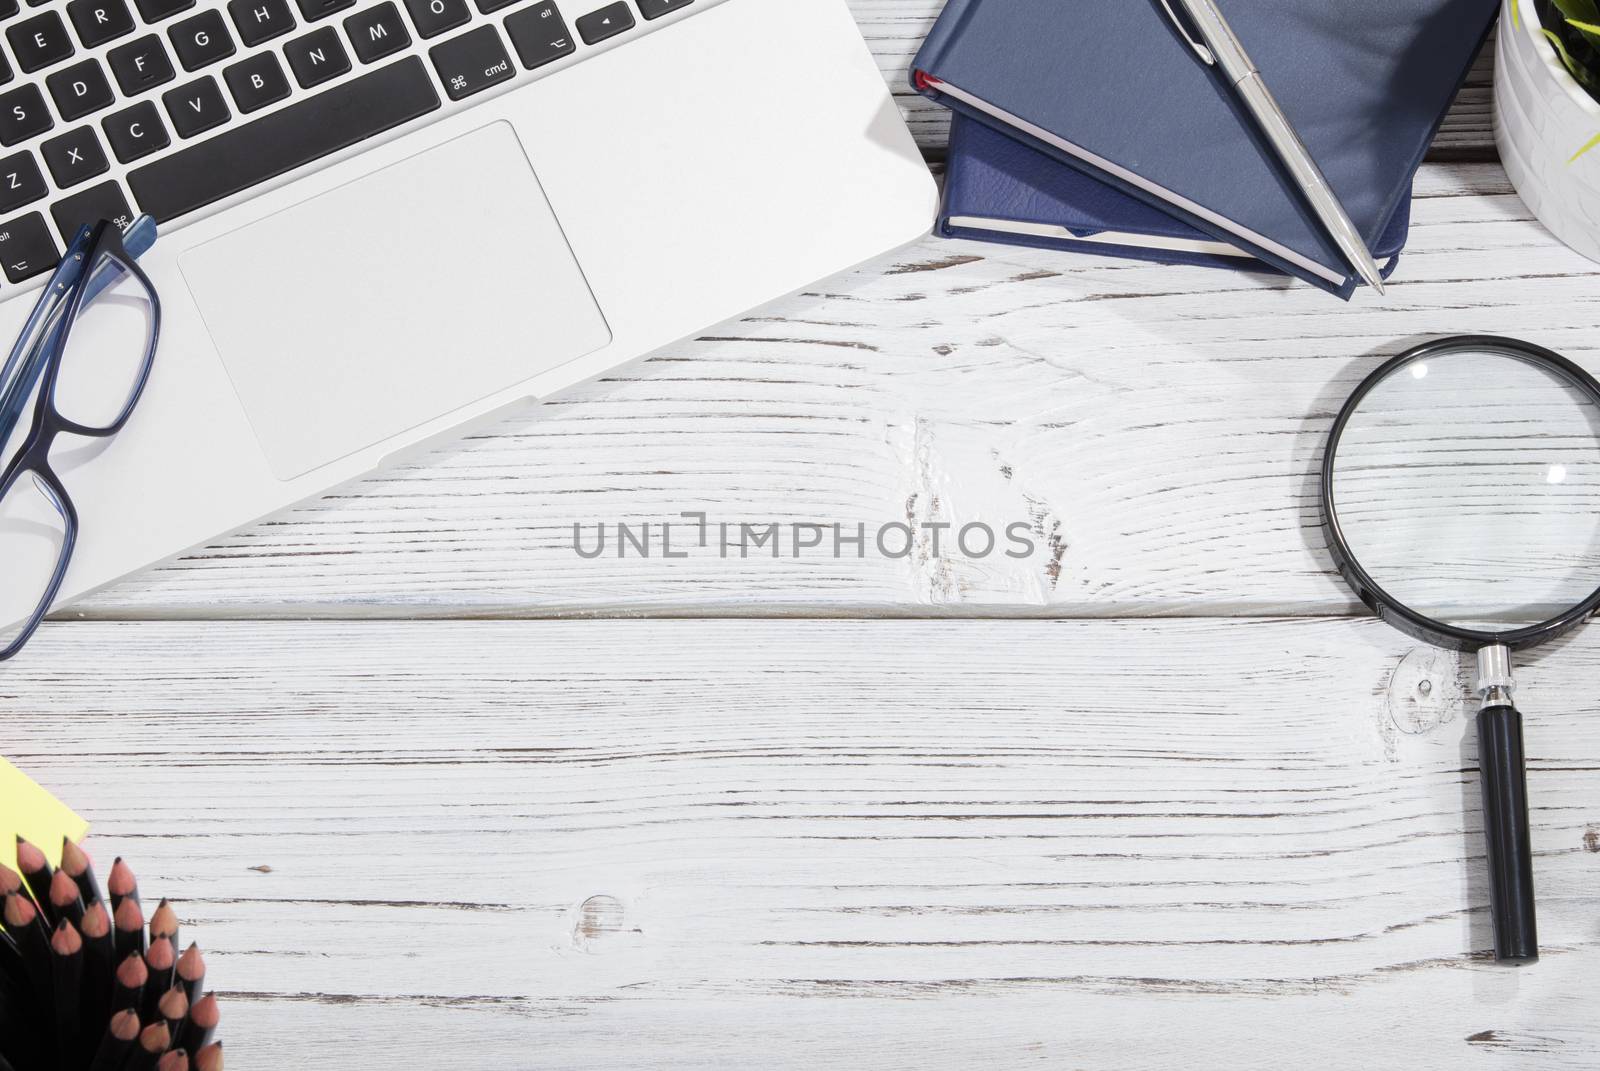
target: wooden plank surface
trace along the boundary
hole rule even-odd
[[[418,462],[396,468],[93,597],[78,609],[95,617],[644,614],[1328,614],[1354,609],[1322,551],[1312,475],[1331,416],[1359,379],[1384,358],[1422,339],[1463,331],[1521,335],[1597,368],[1597,267],[1553,241],[1513,193],[1498,165],[1428,165],[1418,177],[1412,241],[1386,302],[1363,296],[1347,306],[1311,288],[1265,277],[934,240],[767,307]],[[691,534],[685,510],[738,524],[911,524],[924,533],[911,557],[832,557],[832,545],[800,555],[724,557],[719,536],[680,559],[577,555],[572,529],[581,524],[592,548],[596,525],[678,523],[678,552]],[[1037,550],[1023,560],[934,555],[924,524],[1027,523]]]
[[[7,753],[91,818],[98,852],[137,860],[146,892],[179,899],[187,932],[205,941],[226,1000],[232,1067],[705,1067],[1293,1066],[1445,1068],[1498,1054],[1517,1067],[1592,1067],[1600,1042],[1591,993],[1600,945],[1600,722],[1591,684],[1600,668],[1600,633],[1583,633],[1523,672],[1544,961],[1519,971],[1488,962],[1474,747],[1454,665],[1372,621],[1207,621],[1021,622],[630,622],[228,623],[146,623],[54,624],[4,678]]]

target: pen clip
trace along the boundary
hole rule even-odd
[[[1195,39],[1189,28],[1179,16],[1172,6],[1170,0],[1160,0],[1161,5],[1165,10],[1169,18],[1189,45],[1208,66],[1216,66],[1216,59],[1213,53],[1202,43]]]

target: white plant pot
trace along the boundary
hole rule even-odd
[[[1551,232],[1581,254],[1600,262],[1600,143],[1585,149],[1600,133],[1600,104],[1567,73],[1551,43],[1543,34],[1533,0],[1506,0],[1498,26],[1494,103],[1495,136],[1503,164],[1520,197]]]

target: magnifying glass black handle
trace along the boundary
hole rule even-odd
[[[1482,789],[1484,829],[1490,878],[1490,904],[1497,961],[1530,962],[1538,959],[1535,901],[1521,714],[1512,704],[1486,706],[1478,715],[1479,764]]]

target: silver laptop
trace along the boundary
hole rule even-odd
[[[37,298],[39,286],[81,221],[151,214],[162,236],[143,261],[163,300],[162,338],[151,381],[128,427],[108,443],[57,448],[56,468],[79,510],[82,534],[61,595],[66,600],[330,488],[531,399],[548,395],[924,235],[934,214],[935,187],[842,0],[25,0],[0,0],[0,28],[14,76],[0,92],[0,331],[9,345]],[[7,605],[0,574],[0,619],[27,612]]]

